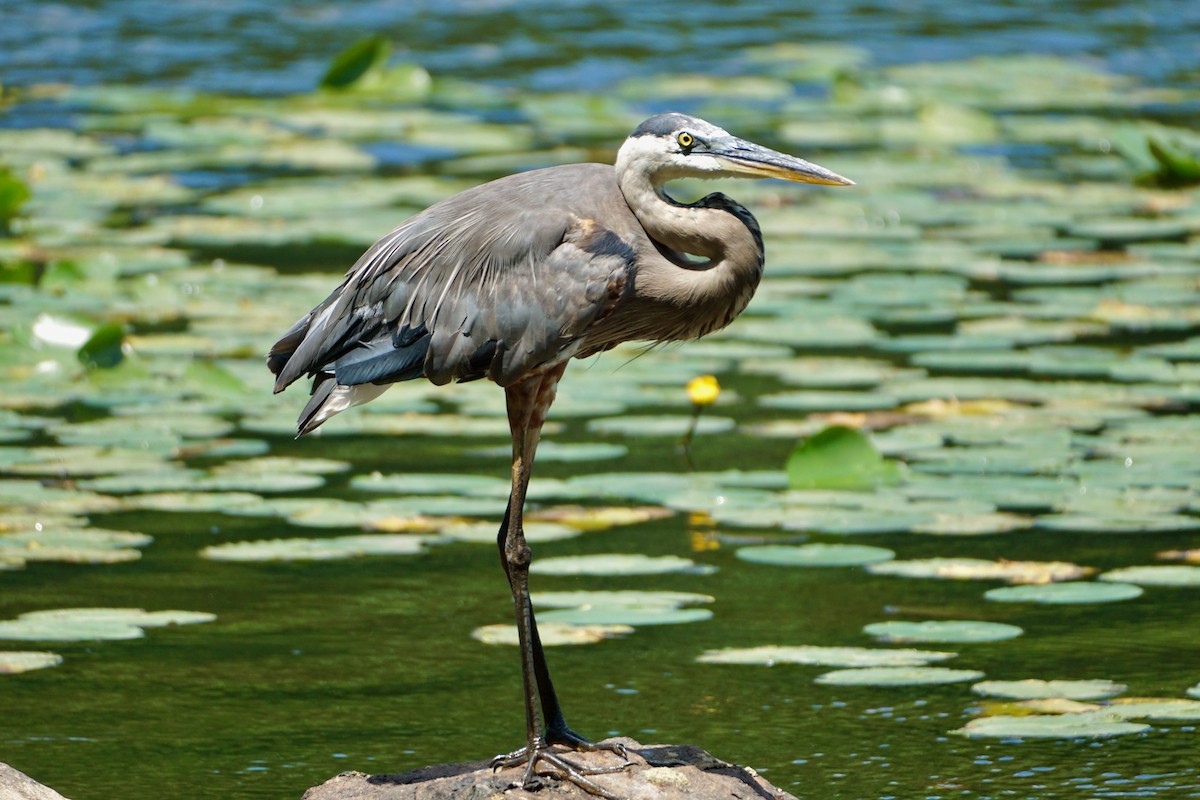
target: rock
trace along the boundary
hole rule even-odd
[[[795,800],[791,795],[771,785],[752,770],[723,762],[698,747],[686,745],[644,745],[625,737],[608,740],[624,744],[629,752],[628,765],[616,771],[590,777],[612,795],[629,800]],[[567,781],[548,776],[538,777],[543,786],[532,792],[515,787],[522,777],[524,767],[492,771],[487,760],[430,766],[405,773],[372,775],[356,772],[345,772],[307,791],[301,800],[596,800],[595,796]],[[567,753],[565,757],[585,770],[620,768],[624,762],[612,752]]]
[[[4,800],[67,800],[62,795],[50,788],[39,783],[25,774],[0,761],[0,797]]]

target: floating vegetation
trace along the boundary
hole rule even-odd
[[[712,611],[704,608],[685,608],[683,606],[714,602],[714,597],[692,593],[660,591],[628,591],[593,591],[533,593],[533,601],[536,607],[548,607],[554,609],[547,612],[539,612],[539,622],[551,622],[585,626],[596,625],[626,625],[633,626],[675,624],[706,620],[712,618]]]
[[[707,651],[696,659],[699,663],[722,664],[738,664],[772,666],[779,664],[799,664],[858,668],[863,667],[915,667],[955,657],[956,653],[899,648],[893,649],[853,647],[801,646],[786,646],[769,645],[749,648],[729,648]]]
[[[984,597],[988,600],[999,602],[1053,604],[1083,604],[1115,602],[1137,598],[1143,594],[1142,588],[1133,584],[1110,582],[1069,582],[1065,583],[1001,587],[985,592]]]
[[[1107,710],[1122,718],[1131,719],[1175,720],[1200,721],[1200,700],[1165,698],[1118,698],[1113,700],[1106,706]]]
[[[807,439],[797,446],[788,459],[786,469],[790,486],[797,489],[865,489],[898,482],[903,474],[903,465],[883,458],[861,431],[841,426],[835,426],[826,429]]]
[[[1016,716],[997,715],[975,719],[952,732],[970,738],[1101,738],[1145,732],[1151,727],[1144,723],[1129,722],[1106,710],[1100,710],[1074,714],[1048,715],[1039,714]]]
[[[1200,566],[1162,566],[1140,566],[1121,568],[1101,574],[1098,579],[1105,581],[1122,582],[1144,586],[1158,586],[1195,587],[1200,586]]]
[[[0,674],[13,674],[58,666],[62,663],[62,657],[56,653],[40,651],[0,651]]]
[[[1093,700],[1113,697],[1125,691],[1127,687],[1109,680],[1053,680],[1025,679],[1023,680],[991,680],[978,683],[972,686],[972,691],[983,696],[1009,698],[1021,700],[1052,698],[1064,698],[1070,700]]]
[[[39,522],[34,526],[0,533],[0,561],[10,569],[21,566],[28,562],[58,562],[82,564],[109,564],[134,561],[142,557],[139,549],[151,543],[153,538],[145,534],[96,528],[48,526]]]
[[[152,612],[131,608],[67,608],[27,612],[12,620],[0,621],[0,639],[34,641],[59,641],[120,640],[144,637],[146,628],[203,623],[215,620],[216,615],[204,612],[180,611],[162,611]]]
[[[940,643],[958,643],[1003,641],[1020,636],[1024,631],[1018,626],[1002,623],[961,620],[935,620],[915,622],[897,620],[869,624],[863,628],[864,632],[883,642],[894,643],[919,642]]]
[[[816,543],[801,545],[764,545],[741,547],[736,552],[737,558],[754,563],[782,566],[804,566],[819,567],[858,566],[890,560],[896,556],[894,552],[885,548],[861,545],[827,544]]]
[[[322,539],[298,538],[235,542],[207,547],[199,553],[202,557],[218,561],[258,562],[275,561],[334,560],[377,555],[414,555],[422,552],[430,538],[408,534],[363,534]]]
[[[1064,562],[996,561],[966,558],[931,558],[905,561],[898,560],[868,565],[867,570],[875,574],[909,577],[955,580],[1001,580],[1014,584],[1047,584],[1059,581],[1071,581],[1094,573],[1094,569]]]
[[[930,666],[955,654],[882,644],[997,642],[1042,664],[1110,638],[1114,619],[1146,642],[1111,656],[1130,685],[1159,670],[1164,687],[1195,684],[1185,659],[1144,659],[1144,652],[1177,652],[1184,640],[1142,623],[1196,584],[1200,506],[1200,284],[1192,88],[1142,84],[1083,62],[1031,54],[877,67],[865,49],[827,44],[743,47],[730,75],[687,74],[620,81],[603,97],[536,89],[548,72],[509,87],[451,77],[443,58],[435,76],[374,36],[350,46],[303,95],[281,96],[260,85],[246,97],[139,85],[45,86],[3,95],[13,123],[0,137],[0,583],[55,583],[56,568],[39,562],[120,563],[149,589],[202,571],[218,592],[260,569],[227,563],[422,554],[436,540],[494,543],[509,486],[504,462],[512,455],[502,393],[482,382],[441,387],[409,382],[293,444],[301,397],[273,397],[261,355],[377,237],[431,203],[504,172],[575,161],[611,160],[615,146],[663,97],[736,130],[813,152],[860,181],[849,193],[809,193],[763,181],[729,190],[759,217],[770,259],[749,311],[727,330],[679,347],[622,347],[572,366],[548,423],[526,523],[540,588],[575,588],[574,576],[597,575],[596,586],[644,585],[643,574],[686,592],[616,590],[535,593],[546,646],[627,637],[636,626],[710,620],[690,632],[729,644],[743,619],[810,582],[815,596],[868,604],[848,627],[827,616],[821,642],[855,644],[862,624],[879,648],[752,647],[705,651],[702,663],[799,664],[849,668],[819,677],[820,684],[877,686],[979,680],[979,672]],[[1079,703],[1116,693],[1109,681],[984,681],[989,697],[1043,697],[995,704],[958,732],[979,737],[1102,737],[1147,730],[1146,720],[1194,720],[1195,708],[1175,698]],[[1145,598],[1125,611],[1071,612],[1070,637],[1033,635],[1045,610],[1009,605],[994,623],[979,594],[951,587],[957,606],[937,606],[921,583],[884,582],[856,570],[792,571],[767,566],[864,566],[869,575],[996,581],[989,602],[1086,604]],[[0,624],[49,639],[137,637],[142,626],[112,617],[59,624],[22,618]],[[723,417],[700,415],[691,471],[674,450],[696,398],[716,400]],[[733,603],[707,575],[709,557],[759,590]],[[579,532],[606,531],[627,553],[564,557],[597,542]],[[58,661],[45,654],[0,659],[0,672]],[[479,628],[479,641],[516,644],[515,627]],[[854,585],[886,589],[895,619]],[[865,544],[797,543],[805,537],[863,536]],[[1147,535],[1165,561],[1147,567]],[[684,388],[700,374],[714,375],[714,387]],[[301,562],[289,571],[339,571]]]
[[[638,554],[598,554],[590,555],[541,558],[533,562],[529,572],[537,574],[567,576],[590,575],[620,576],[680,573],[703,575],[716,572],[716,567],[697,563],[689,559],[677,556],[661,556],[655,557]]]
[[[544,646],[557,646],[594,644],[607,639],[620,638],[633,633],[635,629],[629,625],[615,624],[604,624],[578,625],[561,622],[549,622],[543,623],[539,621],[538,630],[541,641]],[[481,627],[474,630],[470,636],[485,644],[516,646],[520,643],[516,625],[496,624]]]
[[[916,667],[897,666],[893,667],[875,667],[835,670],[818,676],[814,682],[821,684],[845,686],[904,686],[954,683],[975,680],[983,677],[984,673],[976,670],[943,668],[939,667]]]

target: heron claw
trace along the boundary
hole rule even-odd
[[[509,753],[497,755],[490,761],[493,772],[500,769],[525,765],[524,775],[520,784],[522,788],[529,790],[534,788],[535,776],[547,775],[571,782],[588,793],[609,800],[625,800],[591,780],[589,776],[619,772],[629,766],[626,748],[618,743],[593,743],[568,731],[573,741],[569,744],[560,740],[562,732],[557,732],[554,743],[566,745],[578,751],[609,751],[617,754],[626,762],[620,766],[600,768],[583,768],[572,763],[551,749],[552,745],[544,741],[539,741]],[[539,771],[538,765],[549,766],[549,771]]]

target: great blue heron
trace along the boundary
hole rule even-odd
[[[422,377],[436,384],[487,378],[505,388],[512,443],[511,493],[497,542],[514,601],[523,670],[526,729],[526,746],[495,759],[494,766],[526,765],[523,784],[528,786],[540,763],[595,794],[612,796],[551,749],[556,744],[577,750],[622,748],[591,743],[568,728],[551,682],[530,601],[528,574],[531,556],[522,528],[523,507],[540,432],[569,358],[588,356],[629,340],[661,341],[694,339],[726,326],[746,308],[760,280],[765,258],[760,228],[749,210],[723,194],[713,193],[692,204],[679,203],[665,193],[663,183],[676,178],[767,177],[810,183],[847,186],[853,182],[821,167],[738,138],[704,120],[678,113],[664,113],[645,120],[620,147],[615,163],[557,166],[505,177],[442,200],[404,222],[365,252],[330,296],[298,322],[271,348],[268,359],[278,393],[302,375],[313,376],[312,397],[297,420],[300,435],[312,431],[338,412],[376,398],[393,383]]]

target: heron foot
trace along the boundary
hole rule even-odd
[[[590,776],[620,772],[628,766],[628,761],[618,766],[599,768],[584,768],[572,763],[551,748],[555,745],[565,745],[577,751],[608,751],[618,754],[623,760],[627,758],[627,751],[622,744],[593,743],[566,729],[555,732],[553,744],[540,740],[510,753],[498,755],[490,761],[493,771],[503,768],[515,767],[524,764],[526,768],[521,783],[522,788],[531,790],[536,787],[535,776],[548,775],[574,784],[590,794],[609,800],[624,800],[593,781]],[[570,741],[562,741],[569,736]]]

